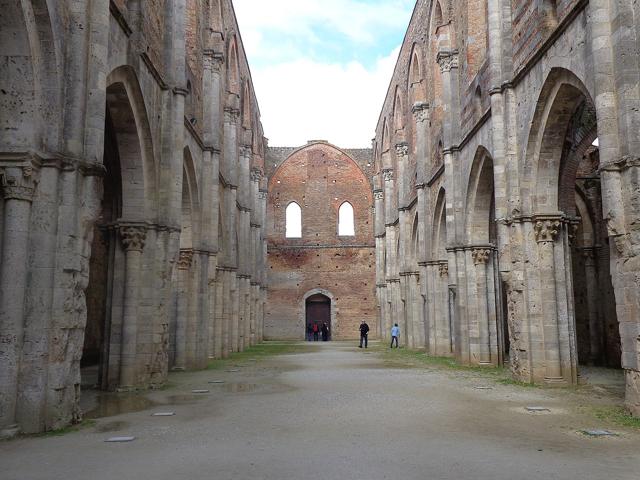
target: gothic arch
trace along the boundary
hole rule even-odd
[[[156,218],[158,202],[157,196],[158,188],[152,140],[146,108],[136,74],[131,66],[125,65],[114,69],[107,77],[107,108],[115,134],[122,174],[122,217],[128,221],[152,220]]]
[[[531,190],[530,200],[527,196],[523,197],[527,210],[537,213],[556,213],[561,205],[559,196],[561,167],[566,136],[570,121],[579,106],[585,101],[594,105],[587,89],[579,78],[567,69],[553,68],[547,77],[534,112],[525,155],[524,180]]]
[[[238,49],[236,36],[232,34],[227,51],[227,80],[228,90],[230,94],[240,95],[240,75],[239,70]]]
[[[447,244],[446,223],[446,196],[444,188],[440,188],[434,210],[432,234],[432,248],[431,255],[433,260],[446,260],[447,256],[446,248]]]
[[[493,159],[485,147],[479,147],[476,153],[469,177],[466,200],[466,229],[467,241],[473,244],[487,244],[495,239],[495,212]]]

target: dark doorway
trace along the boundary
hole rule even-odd
[[[310,330],[315,322],[318,324],[318,330],[326,323],[328,330],[328,336],[327,340],[331,340],[331,301],[327,296],[320,294],[316,294],[307,298],[305,307],[306,315],[305,333],[308,339]],[[318,338],[322,339],[321,333]]]

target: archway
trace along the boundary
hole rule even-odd
[[[328,329],[328,335],[327,340],[331,340],[331,329],[332,325],[331,320],[332,303],[329,297],[321,293],[316,293],[306,298],[305,303],[305,331],[309,336],[310,330],[312,333],[314,324],[317,326],[319,332],[325,324]],[[315,340],[315,335],[312,336]]]
[[[534,189],[524,205],[538,217],[534,226],[537,256],[537,274],[541,287],[540,297],[544,302],[540,315],[534,317],[545,333],[543,338],[545,369],[534,375],[550,383],[578,381],[578,365],[620,366],[620,340],[615,298],[610,275],[610,245],[602,207],[599,153],[597,138],[598,122],[594,103],[585,85],[570,71],[556,67],[549,74],[534,115],[524,170]]]
[[[137,311],[140,264],[146,236],[146,227],[143,222],[153,201],[151,193],[144,191],[151,182],[146,179],[145,159],[151,158],[146,139],[150,138],[146,123],[141,127],[146,118],[135,98],[141,94],[135,76],[129,67],[122,67],[112,72],[108,79],[105,120],[103,196],[100,215],[95,225],[89,267],[89,279],[86,291],[87,317],[81,363],[81,388],[114,389],[121,386],[132,387],[139,382],[136,358],[137,353],[139,317]]]

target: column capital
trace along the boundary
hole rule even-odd
[[[177,264],[179,270],[187,270],[191,268],[193,259],[194,251],[191,249],[181,249],[179,253],[179,258]]]
[[[429,118],[430,105],[426,102],[416,102],[412,107],[412,112],[414,116],[416,123],[422,123],[428,120]]]
[[[252,170],[251,168],[251,180],[254,182],[259,182],[262,180],[263,176],[263,174],[261,170],[257,168],[253,168]]]
[[[560,220],[538,220],[534,225],[535,236],[538,243],[547,243],[545,242],[553,243],[558,239],[561,227],[562,224]]]
[[[238,121],[240,113],[240,110],[236,108],[232,107],[225,107],[224,112],[224,119],[225,123],[230,123],[228,124],[236,125]]]
[[[396,156],[400,157],[404,157],[408,155],[409,150],[409,146],[407,142],[402,142],[395,145]]]
[[[440,51],[437,55],[436,60],[440,67],[442,73],[450,72],[453,69],[457,69],[459,62],[457,49],[452,51]]]
[[[246,145],[246,144],[240,146],[240,156],[245,157],[250,157],[252,153],[252,146],[250,145]]]
[[[391,169],[384,169],[382,172],[384,181],[387,182],[392,181],[394,178],[394,173],[393,169],[389,168]]]
[[[439,266],[439,273],[441,277],[449,276],[448,275],[449,271],[448,262],[446,263],[440,263]]]
[[[137,251],[142,252],[146,242],[147,227],[140,224],[121,224],[119,227],[119,231],[123,247],[124,247],[125,251]]]
[[[373,191],[374,196],[374,200],[383,200],[384,196],[384,194],[383,190],[377,189]]]
[[[10,167],[0,168],[0,180],[2,187],[2,193],[5,200],[16,199],[32,202],[35,194],[36,186],[38,182],[36,171],[31,164],[19,167]]]
[[[472,249],[472,257],[475,265],[482,265],[487,264],[491,254],[491,250],[483,248]]]

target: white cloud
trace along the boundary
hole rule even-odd
[[[378,61],[373,70],[367,70],[362,64],[354,62],[346,65],[317,63],[306,58],[263,68],[253,72],[254,82],[266,135],[272,146],[294,146],[301,145],[312,139],[322,139],[343,147],[369,147],[398,54],[399,47],[388,56]]]
[[[324,139],[343,147],[369,147],[398,54],[399,47],[389,53],[394,43],[399,43],[406,28],[414,0],[233,0],[251,69],[265,132],[272,146],[298,146],[311,139]],[[355,57],[357,61],[347,61]]]

